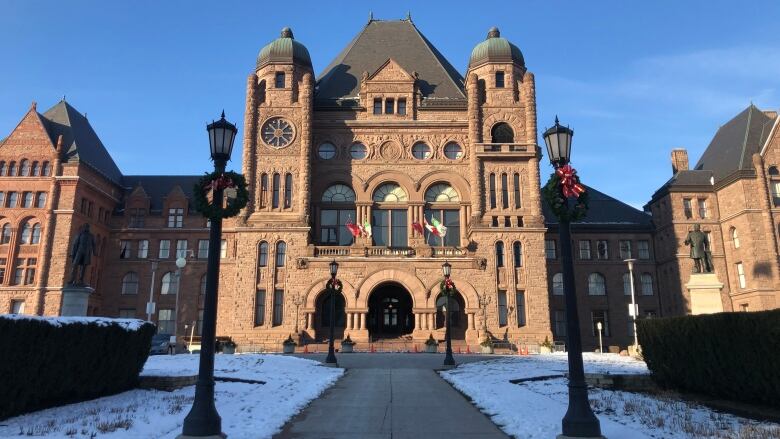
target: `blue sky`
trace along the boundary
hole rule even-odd
[[[252,70],[258,51],[288,25],[311,53],[316,74],[365,26],[370,10],[377,19],[403,19],[409,10],[416,26],[464,74],[470,52],[493,24],[523,51],[528,69],[536,74],[540,133],[557,115],[574,129],[573,162],[585,182],[632,205],[641,206],[671,174],[670,151],[673,147],[687,147],[693,165],[719,126],[753,102],[762,109],[780,108],[780,34],[777,30],[780,2],[771,0],[731,1],[516,1],[512,2],[356,1],[311,2],[189,1],[70,1],[5,0],[0,7],[0,138],[10,133],[34,99],[42,112],[63,97],[87,116],[125,174],[197,174],[209,168],[205,125],[223,109],[242,128],[246,75]],[[240,153],[235,151],[233,167],[240,168]],[[543,176],[550,172],[545,160]]]

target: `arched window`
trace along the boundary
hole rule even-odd
[[[258,87],[257,94],[259,103],[264,103],[266,99],[266,82],[267,81],[263,80],[259,82]]]
[[[268,262],[268,255],[269,247],[267,242],[262,241],[259,246],[258,267],[266,267]]]
[[[204,295],[206,294],[207,276],[205,273],[201,278],[200,283],[200,295]]]
[[[48,161],[44,161],[43,164],[43,176],[50,176],[52,171],[51,166],[51,165]]]
[[[373,239],[374,245],[395,248],[408,247],[407,208],[397,209],[386,207],[372,209],[371,232],[370,232]],[[406,192],[396,183],[386,183],[377,188],[373,195],[374,202],[395,203],[407,202],[408,198]]]
[[[489,174],[489,202],[491,210],[496,208],[496,177],[494,173]]]
[[[272,204],[272,208],[279,208],[280,186],[280,175],[277,173],[273,173],[273,183]]]
[[[491,130],[491,136],[492,138],[491,143],[514,143],[514,134],[512,128],[506,123],[502,122],[493,126]]]
[[[355,193],[349,186],[342,184],[334,184],[326,189],[322,196],[322,202],[330,203],[355,202]]]
[[[346,226],[349,223],[357,223],[356,209],[354,205],[355,199],[355,193],[349,186],[342,184],[334,184],[327,188],[321,197],[323,204],[320,210],[319,221],[319,243],[323,245],[340,245],[344,246],[352,244],[353,240],[353,235]]]
[[[32,231],[31,244],[39,244],[41,235],[41,223],[37,223],[33,226]]]
[[[631,277],[630,273],[626,272],[628,273],[624,273],[622,277],[623,281],[623,285],[624,295],[631,295]]]
[[[17,166],[16,162],[12,161],[11,161],[9,165],[9,171],[8,175],[11,176],[16,176],[17,174]]]
[[[770,166],[768,169],[768,174],[772,176],[776,176],[780,175],[780,171],[778,171],[778,167],[776,166]]]
[[[606,295],[606,289],[605,280],[604,276],[598,273],[591,273],[588,278],[588,289],[589,295]]]
[[[23,194],[22,203],[22,207],[26,208],[30,208],[33,207],[34,194],[31,192],[24,192]]]
[[[396,183],[387,183],[378,187],[373,194],[373,201],[378,202],[404,202],[408,200],[406,192]]]
[[[501,173],[501,192],[502,208],[506,209],[509,207],[508,194],[508,177],[506,173]]]
[[[734,227],[730,228],[731,233],[731,237],[733,241],[734,247],[735,248],[739,248],[740,246],[740,241],[738,235],[737,229]]]
[[[522,267],[523,263],[522,247],[522,243],[516,240],[513,244],[513,253],[514,265],[517,269],[517,267]]]
[[[519,173],[514,173],[513,178],[514,208],[521,208],[521,202],[520,181],[520,177]]]
[[[36,207],[39,208],[45,208],[46,204],[47,197],[47,193],[45,192],[40,192],[37,194]]]
[[[178,287],[175,276],[174,272],[168,272],[163,275],[162,279],[161,290],[161,294],[177,294]]]
[[[276,267],[284,267],[286,259],[286,243],[283,241],[281,241],[276,244]]]
[[[137,294],[139,284],[138,277],[137,273],[133,272],[128,272],[123,276],[121,286],[121,294]]]
[[[459,196],[456,190],[451,185],[444,183],[439,183],[431,186],[425,193],[425,201],[430,202],[459,202]]]
[[[20,176],[30,176],[31,167],[30,164],[29,160],[25,159],[22,159],[20,163]]]
[[[33,161],[32,166],[32,173],[30,173],[34,176],[40,176],[41,169],[40,168],[40,163],[37,161]]]
[[[290,208],[292,204],[293,182],[293,178],[291,173],[287,173],[285,177],[285,184],[284,207],[286,208]]]
[[[652,275],[648,273],[643,273],[640,278],[641,286],[641,295],[653,295],[653,282]]]
[[[8,168],[6,162],[4,161],[0,161],[0,176],[7,176],[8,172]]]
[[[261,185],[260,198],[260,207],[266,207],[268,200],[267,201],[268,189],[268,174],[264,173],[261,176],[261,182],[260,187]]]
[[[495,245],[496,259],[496,266],[499,267],[504,267],[504,244],[502,241],[498,241]]]
[[[12,232],[11,223],[7,223],[3,225],[2,230],[2,234],[0,238],[0,244],[6,244],[10,243],[11,239]]]
[[[24,244],[29,244],[31,243],[32,233],[32,226],[29,221],[23,224],[21,230],[22,230],[21,235],[21,243]]]
[[[562,273],[555,273],[553,277],[552,282],[553,295],[564,295],[564,288],[563,277]]]

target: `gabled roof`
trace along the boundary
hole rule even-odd
[[[122,180],[123,186],[125,190],[125,197],[129,197],[139,185],[150,199],[150,210],[155,211],[160,211],[163,206],[163,199],[168,196],[175,187],[180,187],[183,193],[188,199],[191,208],[193,205],[193,192],[194,186],[202,176],[195,175],[162,176],[148,175],[125,175]]]
[[[419,88],[424,99],[438,99],[465,100],[463,77],[419,31],[409,19],[388,21],[380,20],[371,20],[349,44],[325,69],[319,76],[315,98],[316,102],[327,104],[346,99],[357,99],[363,72],[373,73],[390,58],[397,62],[407,72],[417,72]]]
[[[576,228],[581,227],[607,227],[616,229],[648,229],[652,228],[652,217],[646,213],[607,195],[589,186],[586,186],[589,196],[589,207],[587,215],[585,218],[571,225]],[[558,220],[544,200],[542,204],[545,223],[548,225],[558,225]]]
[[[753,169],[752,154],[759,153],[771,130],[774,120],[752,104],[717,130],[714,137],[693,170],[711,170],[716,183],[736,171]]]
[[[120,183],[122,179],[121,172],[86,118],[68,103],[64,99],[41,115],[42,119],[53,144],[57,144],[57,138],[62,135],[66,162],[80,161],[88,165],[115,183]]]

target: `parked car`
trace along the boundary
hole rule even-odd
[[[166,334],[156,334],[152,337],[150,355],[163,354],[169,354],[170,339],[170,335]]]

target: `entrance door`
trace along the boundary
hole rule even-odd
[[[410,294],[398,284],[383,284],[372,291],[369,301],[369,316],[368,327],[370,335],[373,339],[382,338],[396,338],[411,333],[414,328],[414,317],[412,311],[412,302]]]

